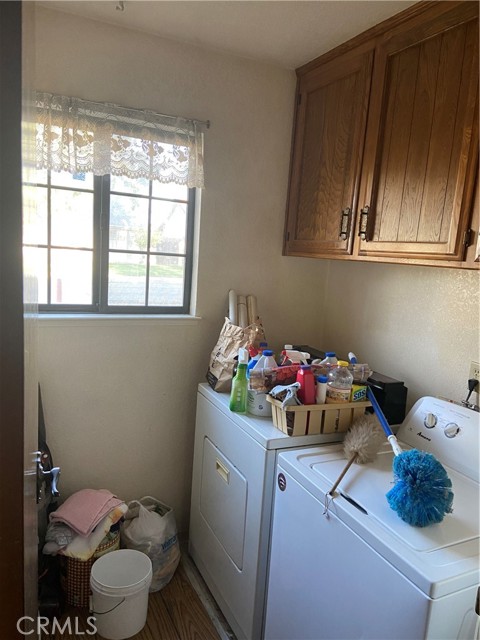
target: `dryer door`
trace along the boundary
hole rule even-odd
[[[200,512],[218,540],[239,570],[243,568],[243,556],[247,499],[247,481],[237,468],[213,444],[206,436],[204,442],[201,486],[200,495]]]

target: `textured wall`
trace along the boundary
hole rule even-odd
[[[465,398],[471,359],[480,361],[479,350],[479,273],[474,271],[462,271],[444,268],[359,263],[355,264],[331,261],[326,292],[326,305],[334,311],[325,315],[324,335],[326,345],[345,354],[352,350],[376,370],[403,380],[409,389],[408,404],[425,395],[441,395],[457,401]],[[478,395],[474,394],[471,399],[478,402]]]

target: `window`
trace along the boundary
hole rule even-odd
[[[50,312],[149,313],[188,313],[190,308],[195,198],[196,190],[203,187],[203,129],[208,123],[62,96],[40,93],[36,97],[37,129],[37,182],[25,185],[25,197],[36,198],[37,216],[24,223],[24,260],[32,263],[37,274],[39,310]]]
[[[39,173],[37,185],[26,185],[37,202],[37,224],[26,223],[24,231],[24,259],[35,263],[38,280],[39,311],[51,312],[188,313],[190,304],[194,207],[195,190],[182,185],[164,184],[151,180],[87,174],[71,174],[44,170]]]

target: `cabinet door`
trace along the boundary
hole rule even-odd
[[[388,256],[426,259],[461,260],[465,250],[464,240],[470,214],[478,154],[477,126],[478,118],[478,4],[474,2],[452,3],[443,1],[431,12],[426,12],[397,30],[383,35],[376,51],[363,170],[360,207],[368,209],[368,215],[359,216],[359,237],[357,251],[360,256]]]
[[[349,52],[300,76],[298,83],[298,103],[296,115],[288,203],[284,254],[313,256],[351,253],[352,247],[353,212],[357,206],[360,168],[363,151],[373,55],[372,46]]]

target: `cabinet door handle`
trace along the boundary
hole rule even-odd
[[[366,205],[365,207],[360,210],[359,228],[358,235],[363,241],[368,241],[367,232],[368,217],[370,206]]]
[[[228,468],[217,459],[216,460],[216,470],[217,472],[228,485],[229,483],[229,478],[230,472]]]
[[[351,213],[351,207],[347,207],[342,210],[341,217],[340,227],[340,231],[339,235],[340,239],[347,240],[349,235],[349,225]]]

